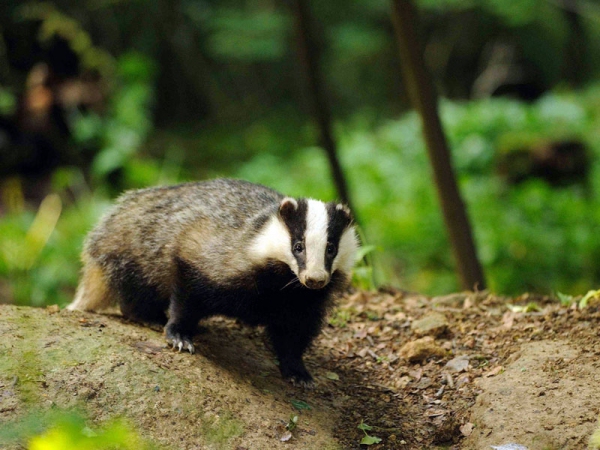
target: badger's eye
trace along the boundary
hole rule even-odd
[[[301,242],[296,242],[293,247],[293,249],[294,253],[299,254],[303,252],[304,250],[304,244]]]
[[[328,256],[333,256],[336,252],[336,247],[334,244],[330,243],[328,243],[326,248],[326,252]]]

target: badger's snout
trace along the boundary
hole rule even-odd
[[[330,279],[329,274],[325,271],[317,271],[319,272],[306,273],[302,274],[299,278],[302,284],[311,289],[320,289],[324,287],[329,283]]]

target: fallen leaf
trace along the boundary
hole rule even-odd
[[[498,366],[493,369],[489,371],[484,374],[485,377],[491,377],[496,375],[502,372],[503,370],[503,366]]]
[[[339,375],[333,372],[327,372],[326,374],[326,378],[337,381],[339,380]]]
[[[448,411],[444,409],[431,409],[427,411],[426,410],[425,416],[430,418],[444,415],[449,412]]]
[[[462,372],[468,369],[469,363],[469,355],[462,355],[454,358],[446,363],[445,367],[452,372]]]
[[[423,369],[421,368],[418,369],[409,371],[408,374],[409,376],[415,379],[415,381],[419,381],[421,378],[423,373]]]

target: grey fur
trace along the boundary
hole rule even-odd
[[[348,283],[356,252],[357,242],[350,212],[345,206],[308,199],[290,199],[266,187],[239,180],[218,179],[212,181],[146,189],[125,193],[87,238],[82,257],[84,264],[82,278],[75,297],[68,309],[99,310],[119,301],[123,315],[137,320],[165,323],[166,340],[175,348],[195,352],[192,340],[198,320],[218,313],[234,317],[252,325],[264,324],[280,363],[280,371],[284,377],[304,383],[313,380],[302,362],[302,354],[317,335],[333,299]],[[296,279],[302,289],[295,290]]]
[[[214,273],[217,282],[219,278],[224,280],[232,273],[238,273],[247,270],[250,263],[240,250],[256,234],[267,218],[275,213],[283,196],[271,189],[244,181],[219,179],[208,182],[183,184],[178,186],[150,188],[128,192],[121,196],[116,206],[89,236],[84,251],[108,271],[107,276],[111,278],[111,254],[125,254],[139,264],[146,277],[162,288],[168,289],[173,275],[172,259],[175,252],[187,253],[192,249],[184,247],[188,238],[185,234],[190,232],[197,233],[202,248],[194,248],[191,256],[199,266],[219,267],[222,271]]]

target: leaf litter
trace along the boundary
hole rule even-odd
[[[594,343],[594,349],[599,350],[600,304],[591,302],[583,310],[577,302],[566,304],[550,297],[528,294],[509,299],[486,292],[468,292],[433,298],[392,289],[377,292],[359,291],[344,297],[307,360],[323,374],[314,394],[336,397],[343,419],[338,426],[337,435],[345,448],[359,448],[356,443],[368,444],[369,449],[411,449],[443,447],[454,449],[470,447],[467,437],[475,434],[477,419],[470,417],[471,409],[482,390],[478,381],[498,377],[523,344],[565,337],[575,346],[584,349]],[[435,348],[423,357],[411,358],[401,351],[408,345],[423,339]],[[331,383],[330,372],[338,374],[342,382]],[[563,448],[578,448],[588,437],[582,436],[579,442]],[[434,316],[439,326],[422,326]],[[373,433],[380,441],[364,440]],[[369,435],[366,430],[358,425],[369,423]],[[590,411],[594,421],[599,411]],[[343,322],[334,319],[343,316]]]

